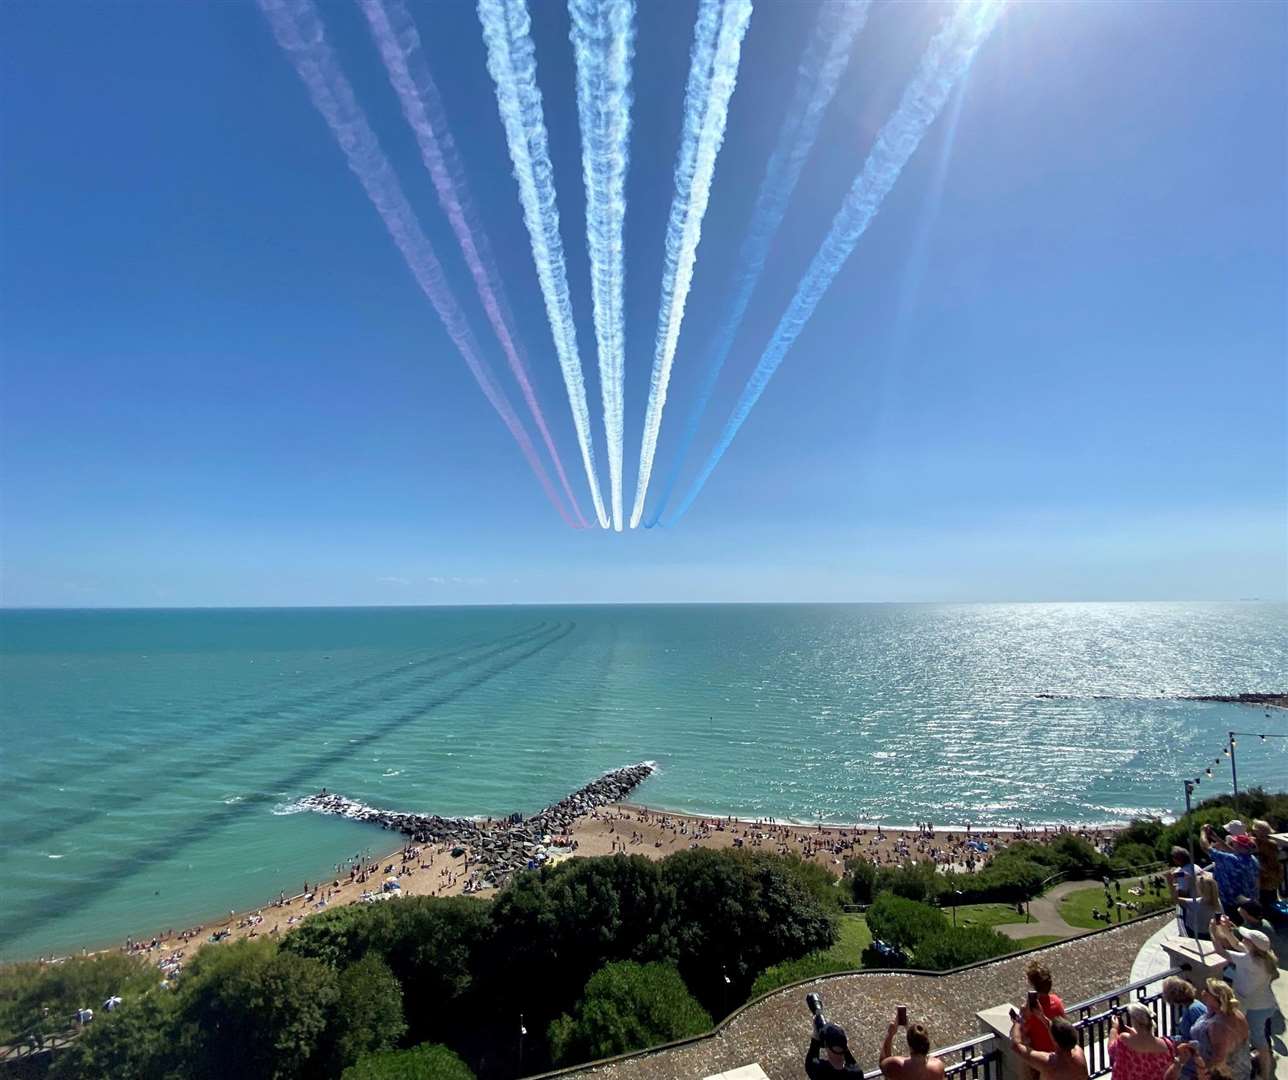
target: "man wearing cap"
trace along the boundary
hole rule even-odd
[[[849,1050],[846,1033],[840,1025],[833,1023],[818,1024],[820,1017],[816,1016],[813,1036],[805,1060],[805,1071],[810,1080],[831,1080],[843,1074],[861,1076],[862,1070]]]
[[[1257,896],[1260,871],[1255,842],[1247,833],[1242,821],[1235,819],[1225,824],[1226,839],[1222,840],[1211,825],[1204,825],[1199,834],[1200,847],[1212,858],[1212,872],[1216,879],[1223,908],[1229,912],[1236,911],[1241,900]]]

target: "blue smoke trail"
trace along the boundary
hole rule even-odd
[[[770,247],[787,209],[788,203],[818,134],[822,119],[849,61],[852,46],[867,20],[871,0],[846,1],[822,6],[814,32],[799,65],[796,85],[758,193],[749,230],[742,244],[737,263],[739,271],[730,308],[715,337],[701,377],[698,391],[659,501],[645,523],[648,528],[655,526],[671,497],[700,422],[767,261]]]
[[[549,157],[541,94],[536,81],[535,49],[529,33],[530,21],[525,0],[478,0],[478,12],[487,49],[489,70],[494,84],[537,272],[567,393],[595,512],[602,528],[609,526],[597,478],[584,380],[577,342],[561,239],[552,164]]]
[[[751,0],[700,0],[685,101],[681,148],[675,171],[675,191],[668,224],[661,301],[649,395],[645,415],[636,494],[630,524],[633,529],[640,524],[657,445],[673,361],[692,278],[702,223],[709,199],[716,158],[724,138],[729,102],[736,84],[742,42],[751,16]]]
[[[592,292],[608,463],[612,519],[616,530],[622,529],[623,401],[624,397],[623,230],[626,209],[625,184],[629,155],[631,61],[634,47],[634,0],[568,0],[572,27],[570,35],[576,57],[578,110],[583,147],[583,174],[587,204],[587,244],[590,258]]]
[[[829,231],[742,393],[718,441],[679,507],[667,520],[668,526],[677,523],[687,512],[827,290],[870,223],[924,135],[946,103],[956,83],[967,73],[976,53],[999,16],[1005,0],[967,0],[959,5],[930,43],[914,79],[905,92],[898,108],[881,130],[863,168],[853,184]]]

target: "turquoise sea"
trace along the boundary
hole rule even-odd
[[[0,613],[0,957],[16,958],[104,943],[252,905],[319,876],[355,851],[391,847],[391,836],[355,823],[293,811],[296,799],[323,786],[375,804],[464,815],[533,811],[610,768],[649,758],[661,767],[637,798],[663,808],[814,821],[981,823],[1108,821],[1178,811],[1184,776],[1196,776],[1219,755],[1227,730],[1288,732],[1288,712],[1177,700],[1175,695],[1288,689],[1288,607],[1283,604],[1111,604],[659,606],[248,610],[12,611]],[[1239,783],[1288,786],[1288,739],[1239,740]],[[1227,765],[1199,793],[1230,789]]]

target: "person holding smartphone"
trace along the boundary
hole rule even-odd
[[[880,1054],[880,1069],[884,1076],[904,1080],[942,1080],[945,1074],[945,1067],[941,1059],[930,1055],[930,1034],[922,1023],[908,1024],[907,1006],[899,1006],[894,1021],[888,1026]],[[906,1028],[906,1041],[909,1051],[908,1056],[898,1056],[893,1053],[893,1039],[900,1026]]]
[[[1174,1051],[1172,1043],[1154,1034],[1154,1017],[1149,1008],[1140,1002],[1131,1002],[1124,1011],[1116,1013],[1111,1025],[1108,1047],[1108,1054],[1112,1069],[1112,1080],[1163,1080],[1172,1063]]]
[[[813,1036],[805,1058],[805,1071],[809,1080],[838,1080],[843,1076],[862,1076],[863,1071],[850,1051],[846,1033],[840,1025],[833,1023],[820,1023],[822,1016],[821,1012],[816,1014]]]
[[[1051,1034],[1050,1022],[1066,1016],[1065,1008],[1059,996],[1052,992],[1053,980],[1050,970],[1039,962],[1033,961],[1026,970],[1026,978],[1029,986],[1025,1015],[1025,1031],[1027,1044],[1035,1050],[1045,1053],[1053,1053],[1057,1048]]]

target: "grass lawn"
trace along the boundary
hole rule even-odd
[[[1021,951],[1064,940],[1066,939],[1058,935],[1036,935],[1030,937],[1015,939],[1013,943],[1016,952]]]
[[[1014,906],[1001,903],[984,903],[959,906],[956,910],[957,926],[980,926],[989,927],[1006,924],[1021,924],[1033,921],[1029,916],[1016,913]],[[942,910],[952,925],[953,913],[950,906]]]
[[[754,997],[783,985],[811,977],[858,969],[862,967],[861,954],[873,939],[864,916],[859,914],[840,915],[837,940],[830,948],[812,952],[799,959],[772,966],[761,973],[752,989],[751,996]]]
[[[1059,908],[1060,915],[1071,926],[1087,929],[1103,928],[1109,924],[1102,920],[1092,920],[1092,909],[1105,910],[1105,893],[1102,887],[1092,886],[1087,888],[1074,891],[1063,898]],[[1151,899],[1153,895],[1147,888],[1143,897],[1134,897],[1129,894],[1129,889],[1137,886],[1148,879],[1137,879],[1125,879],[1121,882],[1122,888],[1122,900],[1127,901],[1139,901]],[[1134,914],[1124,913],[1124,917],[1134,917]],[[1112,894],[1117,899],[1117,891],[1113,889]],[[1114,925],[1119,921],[1115,912]]]

